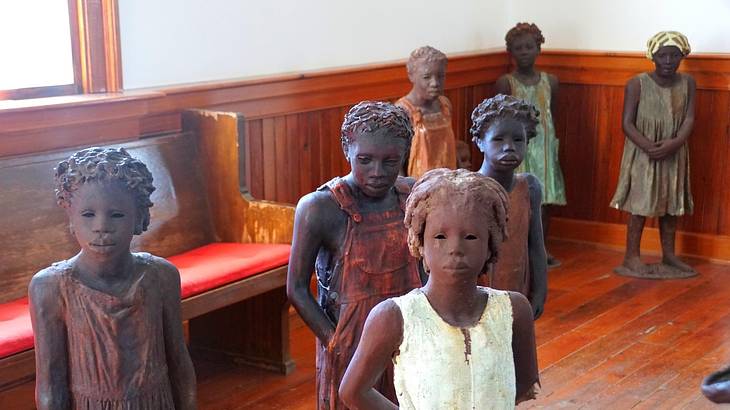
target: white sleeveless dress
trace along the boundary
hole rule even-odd
[[[433,309],[421,289],[416,289],[403,296],[391,299],[399,306],[403,319],[403,340],[394,359],[394,382],[401,409],[511,409],[515,408],[516,379],[512,345],[512,307],[508,292],[484,287],[490,297],[478,323],[471,328],[460,328],[449,325]]]

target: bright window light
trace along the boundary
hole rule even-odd
[[[74,72],[69,23],[68,0],[0,0],[0,54],[4,60],[0,66],[0,90],[5,90],[70,84],[74,84]]]

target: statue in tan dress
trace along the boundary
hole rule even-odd
[[[693,213],[693,201],[690,188],[688,140],[694,125],[695,97],[695,81],[691,76],[677,72],[680,62],[691,51],[686,37],[679,32],[667,31],[657,34],[649,40],[647,55],[655,64],[655,71],[637,75],[628,81],[625,92],[623,116],[623,129],[626,136],[618,185],[610,206],[631,213],[628,223],[626,253],[622,266],[615,269],[618,274],[643,278],[682,278],[696,275],[694,269],[678,258],[675,253],[675,237],[677,216]],[[640,261],[640,242],[646,217],[658,217],[663,258],[660,264],[646,265]]]

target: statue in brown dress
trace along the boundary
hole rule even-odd
[[[694,125],[695,97],[695,81],[691,76],[677,72],[680,62],[690,51],[688,40],[683,34],[673,31],[666,31],[657,34],[648,41],[647,57],[655,63],[655,71],[648,73],[642,73],[628,81],[625,91],[623,115],[623,130],[626,135],[618,185],[610,206],[631,213],[628,222],[626,252],[622,266],[615,269],[618,274],[642,278],[682,278],[696,275],[694,269],[679,259],[675,253],[675,239],[677,216],[693,212],[693,201],[690,188],[689,159],[687,142]],[[658,217],[663,258],[660,264],[648,266],[640,261],[640,243],[646,217]]]
[[[496,179],[509,193],[510,211],[507,227],[508,236],[501,250],[499,260],[491,266],[487,275],[480,277],[480,284],[494,288],[519,292],[528,298],[532,306],[535,319],[539,318],[543,311],[547,293],[547,264],[541,220],[541,184],[531,173],[515,173],[515,169],[521,164],[526,154],[528,145],[535,136],[539,115],[535,107],[527,102],[512,96],[500,94],[481,103],[473,111],[471,132],[475,144],[484,155],[484,160],[478,173]]]
[[[451,120],[452,110],[450,101],[444,95],[444,82],[447,59],[446,55],[431,46],[424,46],[413,51],[407,63],[408,77],[413,86],[410,92],[405,96],[399,99],[396,104],[406,109],[410,116],[414,133],[409,156],[404,166],[405,174],[418,179],[427,170],[444,167],[453,169],[457,166],[455,140]]]
[[[194,409],[196,405],[195,373],[183,337],[180,303],[180,276],[176,268],[165,260],[146,253],[130,253],[130,245],[133,235],[141,234],[149,224],[150,195],[154,190],[151,174],[143,163],[131,157],[125,150],[90,148],[76,153],[67,160],[60,162],[55,170],[57,203],[66,210],[72,232],[82,250],[69,260],[58,262],[34,275],[29,286],[30,309],[35,341],[36,371],[36,404],[39,409]]]
[[[422,284],[417,261],[408,251],[406,230],[403,220],[406,199],[413,183],[412,179],[399,176],[413,133],[407,113],[401,108],[389,103],[364,101],[354,106],[345,117],[342,127],[341,140],[344,154],[351,167],[349,175],[335,178],[301,199],[296,208],[293,240],[287,280],[287,293],[292,304],[317,338],[316,363],[318,409],[345,409],[337,393],[339,384],[359,342],[366,316],[374,306],[389,297],[402,295]],[[380,392],[395,401],[392,367],[374,382]],[[318,295],[316,301],[309,288],[313,270],[317,273]]]

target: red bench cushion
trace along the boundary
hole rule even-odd
[[[187,298],[241,279],[261,273],[287,264],[290,252],[290,244],[252,244],[230,243],[212,243],[175,256],[170,257],[167,259],[179,269],[181,276],[182,298]]]
[[[214,243],[168,258],[170,262],[177,266],[181,273],[182,298],[186,298],[206,291],[287,264],[291,245],[265,244]],[[33,335],[27,298],[0,304],[0,359],[33,348]]]
[[[25,298],[1,304],[0,305],[0,358],[24,351],[33,348],[33,335],[28,305],[28,299]]]

